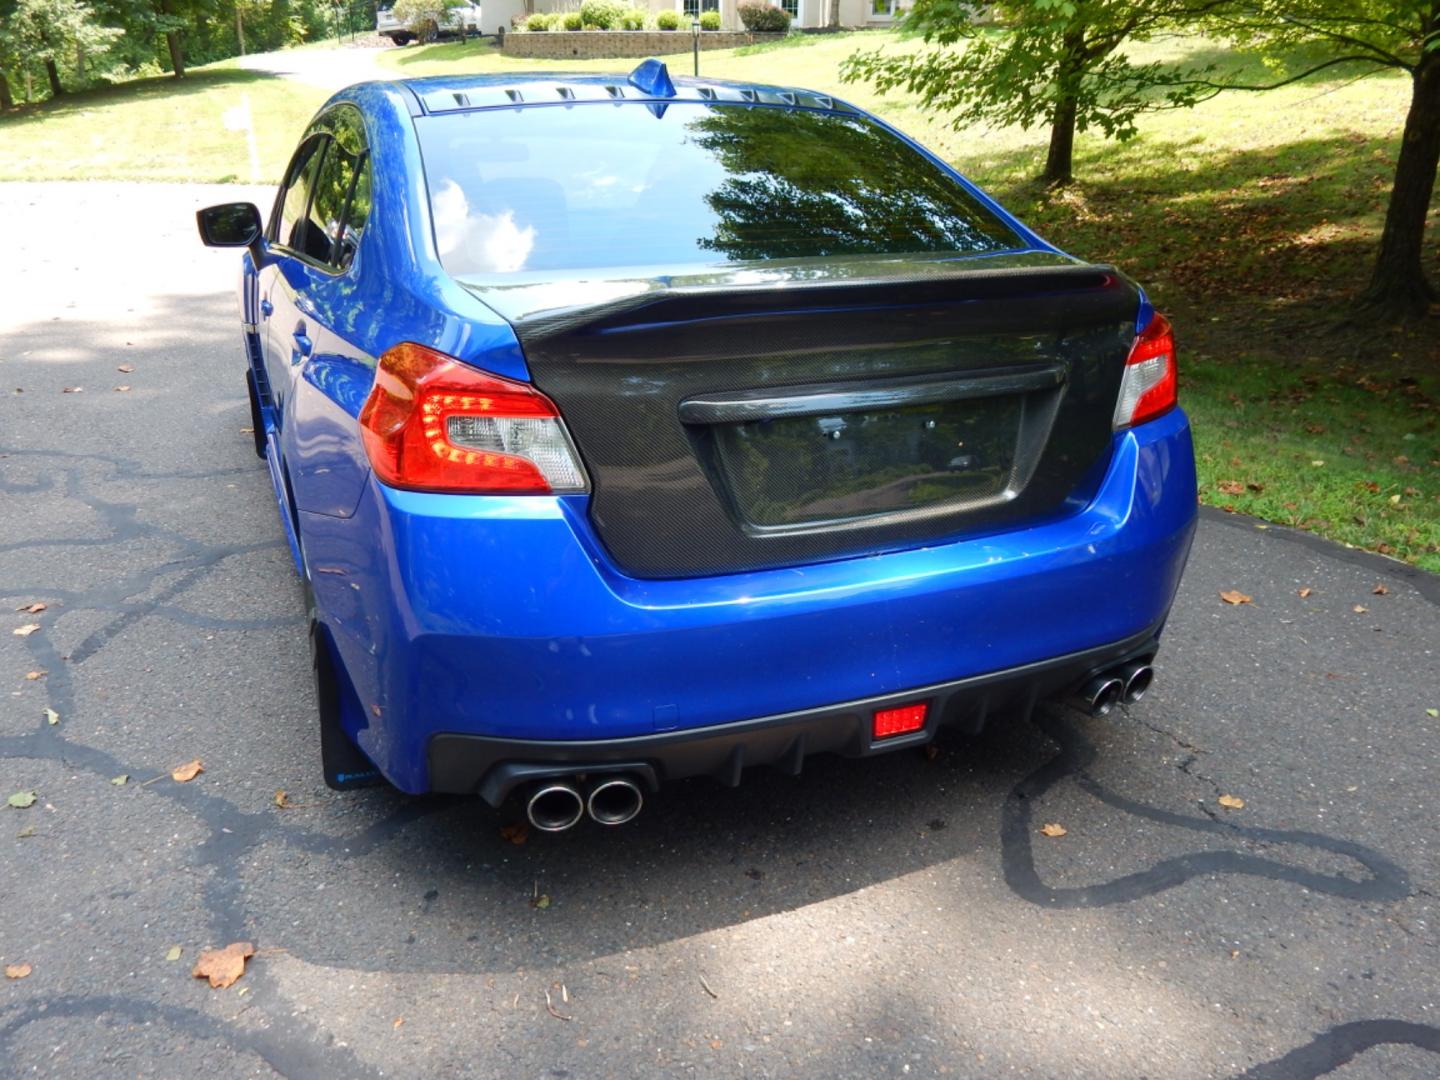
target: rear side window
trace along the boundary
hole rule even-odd
[[[287,173],[286,184],[278,203],[278,218],[272,229],[272,240],[299,252],[306,252],[306,214],[317,171],[321,163],[325,146],[329,141],[328,136],[316,135],[303,142],[293,158]]]
[[[441,261],[450,273],[467,276],[645,266],[658,267],[849,255],[948,252],[983,254],[1025,246],[1015,232],[920,152],[862,117],[794,109],[678,102],[658,111],[638,103],[461,112],[427,117],[417,122]]]

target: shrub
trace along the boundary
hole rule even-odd
[[[523,30],[534,32],[544,32],[550,30],[554,20],[552,14],[540,12],[532,14],[523,21]]]
[[[621,28],[625,30],[639,30],[644,29],[646,14],[644,10],[633,8],[625,11],[621,19]]]
[[[579,11],[572,11],[564,14],[562,24],[565,31],[579,31],[583,29],[584,21],[582,16]]]
[[[706,11],[701,13],[699,19],[702,29],[708,31],[718,31],[721,27],[721,17],[719,11]]]
[[[605,30],[619,29],[623,18],[628,10],[626,4],[618,0],[583,0],[580,7],[580,16],[584,24]]]
[[[787,32],[790,24],[790,15],[781,8],[760,0],[741,0],[737,7],[741,21],[747,30],[754,32]]]
[[[656,28],[662,31],[673,31],[678,30],[680,23],[680,16],[675,10],[667,9],[657,13],[655,20]]]

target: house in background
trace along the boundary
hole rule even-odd
[[[829,26],[851,27],[884,26],[893,22],[902,11],[901,0],[772,0],[791,15],[793,26],[804,29],[823,28]],[[579,0],[483,0],[482,33],[494,34],[501,25],[508,30],[519,16],[536,12],[560,12],[579,9]],[[719,11],[722,28],[729,30],[744,29],[736,10],[736,0],[636,0],[635,5],[653,13],[665,10],[675,10],[687,23],[706,11]]]

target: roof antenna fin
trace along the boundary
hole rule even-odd
[[[650,58],[641,62],[628,76],[628,82],[650,96],[668,98],[676,96],[676,90],[665,64],[658,59]]]

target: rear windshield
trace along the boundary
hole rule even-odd
[[[673,267],[846,255],[945,252],[985,254],[1024,246],[1018,236],[966,190],[902,140],[860,117],[795,109],[683,102],[664,107],[610,103],[463,112],[427,117],[417,123],[440,255],[447,272],[468,277],[647,266]]]

